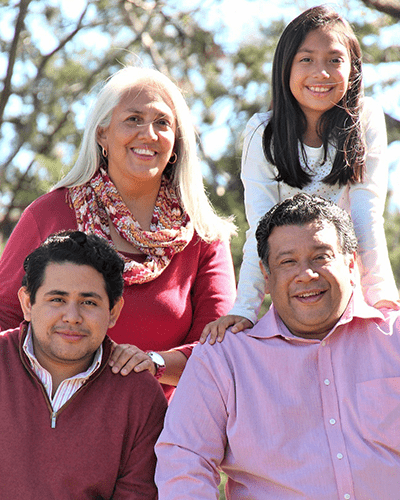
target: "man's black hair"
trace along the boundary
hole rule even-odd
[[[79,231],[62,231],[47,238],[39,247],[26,257],[24,264],[25,275],[22,282],[30,296],[30,302],[34,304],[38,288],[42,285],[46,268],[51,263],[61,264],[66,263],[71,263],[79,265],[86,265],[94,268],[103,276],[111,310],[118,299],[122,296],[123,288],[123,279],[122,275],[124,267],[123,260],[105,239],[93,234],[88,235]]]
[[[271,209],[260,219],[256,232],[257,246],[258,254],[267,272],[269,272],[269,268],[268,259],[270,250],[268,240],[272,230],[276,227],[290,225],[297,225],[299,226],[316,221],[323,223],[329,223],[335,226],[338,239],[339,246],[343,254],[351,254],[356,251],[358,246],[353,224],[351,219],[347,212],[342,209],[336,204],[321,197],[310,195],[306,193],[300,193],[277,204]]]

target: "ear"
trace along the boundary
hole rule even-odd
[[[29,295],[25,286],[22,286],[18,291],[18,296],[21,306],[23,312],[24,318],[27,322],[31,321],[31,315],[32,305],[30,299],[30,295]]]
[[[354,253],[348,256],[349,260],[348,264],[349,268],[350,278],[351,284],[354,286],[356,278],[356,268],[357,256],[356,252],[352,252]]]
[[[121,296],[116,302],[111,310],[110,315],[109,321],[108,328],[112,328],[115,324],[119,317],[124,304],[124,300]]]
[[[107,132],[108,129],[103,127],[98,127],[97,130],[96,138],[98,143],[100,144],[100,146],[107,150],[108,149]]]
[[[260,269],[263,275],[264,279],[265,294],[269,294],[270,293],[269,288],[269,275],[266,270],[261,260],[259,262]]]

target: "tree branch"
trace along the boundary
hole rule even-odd
[[[0,127],[3,121],[3,117],[5,108],[11,93],[11,81],[16,58],[18,45],[21,33],[24,27],[24,20],[26,16],[29,3],[33,0],[21,0],[19,6],[19,12],[15,27],[14,35],[10,49],[9,54],[8,65],[6,75],[4,79],[3,85],[3,89],[1,93],[0,100]]]
[[[383,13],[387,14],[397,19],[400,19],[400,4],[398,0],[361,0],[366,6],[376,10]]]

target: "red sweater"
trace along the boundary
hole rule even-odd
[[[233,304],[236,292],[232,260],[228,244],[218,242],[207,244],[196,235],[183,251],[175,255],[167,268],[157,279],[145,284],[126,286],[124,290],[125,304],[116,325],[109,332],[110,337],[118,343],[132,343],[143,350],[161,351],[182,346],[181,350],[188,357],[191,352],[191,344],[198,340],[205,325],[228,312]],[[26,209],[11,236],[0,260],[0,330],[17,327],[23,318],[17,294],[24,273],[22,265],[24,258],[52,233],[62,230],[77,228],[74,210],[70,208],[66,201],[66,189],[59,189],[40,197]],[[170,394],[173,390],[166,386],[166,394]]]
[[[0,498],[17,500],[110,499],[152,500],[157,497],[153,477],[155,464],[154,445],[161,430],[167,403],[159,384],[148,372],[132,373],[125,377],[113,374],[107,364],[111,351],[111,343],[107,336],[103,344],[104,352],[101,366],[65,405],[58,411],[55,428],[51,428],[51,406],[44,388],[30,367],[29,361],[21,347],[27,331],[27,323],[23,322],[20,328],[0,333]]]

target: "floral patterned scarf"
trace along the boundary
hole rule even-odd
[[[160,189],[157,197],[149,231],[143,231],[125,204],[116,188],[104,169],[100,168],[88,183],[80,186],[69,188],[70,205],[75,211],[78,229],[86,233],[94,233],[106,239],[115,250],[116,248],[110,236],[109,219],[119,235],[146,255],[144,262],[138,262],[119,252],[125,263],[124,274],[124,282],[129,285],[149,282],[155,279],[166,269],[175,253],[181,252],[192,239],[194,232],[193,226],[188,216],[181,208],[177,194],[168,179],[162,178]]]

